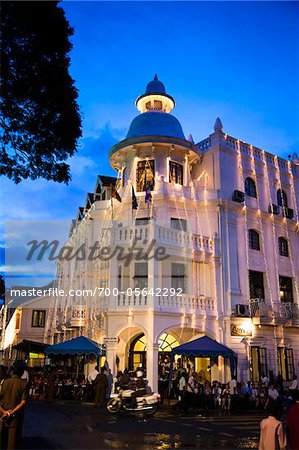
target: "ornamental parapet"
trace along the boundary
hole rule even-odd
[[[293,325],[299,324],[299,313],[298,304],[291,302],[278,302],[272,301],[265,299],[251,299],[249,307],[250,316],[254,319],[258,319],[260,323],[271,324],[283,324],[289,321],[291,321]]]

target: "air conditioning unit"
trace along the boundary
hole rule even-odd
[[[283,211],[283,216],[287,218],[292,219],[294,216],[294,210],[290,208],[283,207],[282,209]]]
[[[243,203],[245,200],[245,196],[244,192],[237,190],[236,189],[233,193],[232,200],[236,202]]]
[[[280,208],[279,206],[274,204],[270,204],[268,209],[269,213],[276,215],[278,215],[280,212]]]
[[[237,304],[235,307],[235,316],[238,317],[249,317],[249,306],[244,304]]]

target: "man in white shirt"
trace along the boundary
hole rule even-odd
[[[27,380],[25,381],[29,382],[29,374],[27,370],[25,368],[23,374],[21,377],[22,380]]]
[[[264,374],[262,374],[262,383],[265,388],[268,388],[269,381],[270,381],[268,377]]]
[[[88,380],[91,384],[92,383],[94,382],[96,378],[99,373],[99,366],[95,366],[94,370],[92,370],[90,374],[88,376]]]
[[[237,382],[235,376],[233,376],[231,381],[229,382],[230,394],[231,395],[235,395],[236,393]]]
[[[294,375],[292,383],[289,388],[292,391],[294,391],[298,389],[298,382],[297,377],[298,376]]]
[[[179,390],[179,400],[182,400],[184,396],[184,391],[186,387],[186,383],[185,372],[182,372],[181,376],[179,380],[178,386]]]
[[[268,406],[270,401],[273,403],[276,403],[279,398],[279,394],[277,390],[272,383],[269,384],[268,394],[268,398],[266,403],[264,409],[267,409]]]

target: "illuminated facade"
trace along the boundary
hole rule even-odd
[[[165,90],[164,85],[156,78],[147,85],[146,92],[137,99],[136,105],[140,113],[131,123],[126,138],[111,148],[109,155],[111,164],[118,174],[116,179],[99,176],[94,193],[88,194],[85,207],[81,208],[73,224],[68,244],[76,248],[83,244],[90,246],[95,239],[102,246],[120,247],[128,253],[135,238],[143,248],[154,241],[153,251],[159,247],[166,249],[167,259],[133,260],[128,264],[114,256],[108,260],[60,262],[58,269],[58,286],[68,289],[72,286],[81,289],[103,288],[102,295],[77,298],[77,305],[71,297],[58,309],[57,299],[53,301],[45,332],[45,341],[52,343],[82,334],[106,345],[107,358],[113,371],[145,364],[150,385],[156,390],[159,364],[165,363],[172,348],[206,334],[234,350],[238,356],[238,380],[259,379],[263,372],[281,373],[286,381],[292,378],[299,361],[298,281],[299,269],[298,203],[299,191],[299,167],[295,159],[291,163],[225,134],[220,119],[216,120],[213,134],[195,145],[191,136],[186,139],[179,121],[170,114],[176,102]],[[190,363],[206,377],[226,381],[232,376],[225,361],[202,359]],[[122,201],[116,200],[116,190]]]

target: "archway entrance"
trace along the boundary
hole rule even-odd
[[[129,352],[128,367],[131,369],[136,370],[141,363],[143,367],[146,367],[146,351],[147,341],[146,336],[142,333],[135,337],[132,341],[129,348]],[[159,368],[165,365],[170,363],[171,350],[179,345],[179,343],[175,337],[168,333],[163,333],[160,337],[158,341],[159,347],[158,362]]]

